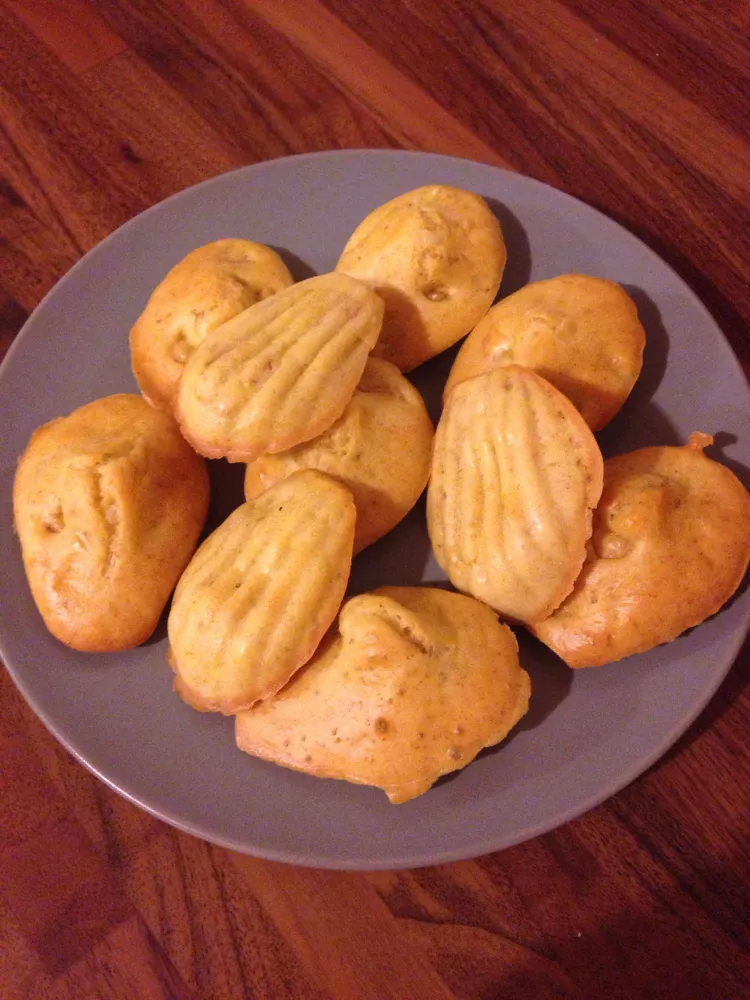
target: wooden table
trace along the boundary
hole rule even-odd
[[[247,163],[308,150],[361,146],[414,148],[455,154],[517,169],[573,193],[620,220],[668,260],[705,301],[744,362],[750,362],[747,205],[750,201],[748,7],[737,0],[318,0],[0,0],[0,348],[5,349],[40,298],[81,255],[132,215],[192,183]],[[226,998],[454,998],[739,1000],[750,995],[748,958],[750,761],[747,683],[750,649],[747,644],[717,697],[675,748],[652,770],[606,804],[552,834],[476,861],[405,872],[369,874],[319,872],[237,856],[170,829],[116,796],[57,746],[0,671],[0,996],[5,1000],[133,1000]]]

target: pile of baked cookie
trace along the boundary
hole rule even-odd
[[[591,276],[565,275],[530,284],[494,305],[507,257],[500,224],[482,197],[437,184],[406,193],[369,214],[349,239],[334,272],[295,283],[280,257],[266,246],[239,239],[224,239],[190,252],[158,285],[130,335],[133,368],[143,396],[124,394],[97,400],[37,430],[19,464],[14,487],[14,512],[30,589],[47,627],[59,640],[80,651],[123,651],[148,639],[174,590],[168,624],[170,661],[179,695],[196,709],[235,715],[238,747],[252,754],[308,773],[382,787],[392,802],[409,800],[505,737],[527,710],[531,687],[510,625],[525,625],[573,667],[600,665],[665,643],[718,610],[739,586],[750,557],[750,497],[731,471],[703,454],[712,438],[696,432],[685,447],[653,446],[604,462],[594,435],[621,409],[640,373],[645,337],[634,303],[618,284]],[[458,591],[394,585],[344,600],[353,557],[395,527],[426,488],[428,528],[436,558]],[[204,458],[246,463],[245,500],[194,552],[207,514],[210,486]],[[419,393],[403,375],[468,335],[449,375],[436,434]]]

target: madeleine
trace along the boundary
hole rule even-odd
[[[186,364],[180,383],[177,412],[183,433],[199,453],[208,457],[249,462],[263,454],[284,451],[327,430],[346,408],[362,375],[366,360],[381,330],[383,301],[364,284],[348,276],[334,273],[305,280],[249,308],[218,328],[198,346]]]
[[[738,589],[750,560],[750,495],[730,470],[702,453],[713,440],[709,435],[694,433],[685,447],[649,447],[608,459],[604,466],[604,490],[594,518],[594,532],[588,560],[571,594],[550,618],[534,626],[534,633],[572,667],[599,666],[671,641],[719,610]]]
[[[153,405],[170,413],[174,412],[179,382],[186,362],[198,345],[216,328],[250,306],[291,285],[294,280],[279,255],[267,246],[242,239],[222,239],[197,248],[172,268],[153,292],[143,312],[129,333],[133,371],[142,393]]]
[[[430,471],[433,428],[420,394],[395,366],[384,360],[370,357],[367,361],[362,378],[342,416],[320,436],[284,452],[263,456],[247,466],[245,488],[247,500],[258,496],[276,482],[301,468],[315,468],[340,480],[352,491],[357,512],[354,546],[355,553],[386,534],[411,510],[426,486]]]
[[[47,627],[60,641],[77,650],[102,652],[129,649],[150,637],[181,573],[191,557],[208,512],[209,486],[205,464],[182,438],[174,421],[137,395],[121,394],[97,400],[36,430],[18,465],[14,486],[14,515],[31,592]]]
[[[326,639],[316,655],[277,696],[236,717],[236,737],[239,748],[261,758],[323,778],[335,778],[382,788],[392,803],[402,803],[427,791],[441,775],[466,767],[483,748],[500,742],[527,711],[531,681],[519,664],[516,638],[488,607],[468,597],[433,588],[386,587],[348,600],[340,612],[338,633]]]
[[[602,456],[591,431],[568,399],[542,378],[527,369],[511,365],[460,383],[450,394],[437,430],[427,504],[428,528],[436,558],[456,588],[486,602],[507,619],[528,623],[543,621],[570,592],[583,563],[592,527],[592,514],[602,490]]]
[[[496,304],[478,324],[461,347],[446,384],[445,395],[458,383],[479,374],[512,364],[530,368],[550,382],[570,399],[593,430],[602,429],[621,408],[631,391],[641,371],[645,334],[634,303],[620,285],[602,278],[572,274],[531,283]]]
[[[444,185],[430,185],[410,191],[373,210],[359,225],[348,241],[335,270],[368,282],[386,302],[382,332],[375,353],[407,372],[453,345],[479,322],[497,295],[507,256],[501,226],[484,199],[474,193]]]
[[[171,664],[176,674],[175,687],[184,700],[197,709],[234,714],[277,692],[312,654],[337,613],[344,595],[351,565],[355,510],[350,492],[336,480],[314,470],[303,470],[278,483],[262,496],[237,508],[202,544],[182,576],[174,596],[168,624]]]

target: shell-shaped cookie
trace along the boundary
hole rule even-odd
[[[169,412],[174,412],[179,382],[185,363],[197,346],[216,328],[250,306],[291,285],[294,279],[277,253],[265,245],[241,239],[222,239],[197,248],[174,266],[154,290],[143,312],[131,330],[130,342],[133,371],[143,394],[154,406]]]
[[[512,364],[531,368],[550,382],[570,399],[593,430],[601,429],[622,407],[641,372],[645,335],[635,304],[619,284],[596,277],[572,274],[530,283],[491,308],[462,345],[446,383],[446,396],[457,383],[482,373]]]
[[[437,429],[427,507],[428,527],[436,559],[457,588],[488,603],[507,619],[530,623],[545,619],[569,593],[584,561],[586,542],[591,533],[592,513],[602,490],[602,457],[592,433],[568,399],[542,378],[525,368],[509,366],[458,384],[451,393]]]
[[[409,512],[425,488],[429,476],[432,448],[433,428],[420,394],[393,364],[380,359],[369,358],[356,391],[341,417],[319,437],[281,453],[263,456],[247,466],[244,491],[249,500],[298,469],[314,468],[334,476],[351,489],[357,511],[354,547],[356,553],[387,533]]]
[[[232,714],[276,693],[312,654],[340,608],[350,571],[355,518],[354,504],[349,490],[331,478],[314,470],[302,470],[279,483],[259,498],[241,505],[200,547],[181,578],[174,597],[168,624],[171,664],[176,674],[175,688],[188,703],[201,710]]]
[[[423,794],[441,775],[467,766],[482,748],[499,743],[527,711],[531,680],[519,664],[516,638],[488,607],[468,597],[431,588],[388,587],[350,599],[339,613],[339,634],[324,641],[317,654],[276,697],[236,717],[236,737],[239,748],[275,763],[322,777],[381,787],[395,804]]]
[[[102,398],[36,430],[19,463],[14,482],[14,515],[32,595],[48,629],[65,644],[82,651],[115,651],[138,645],[151,636],[173,588],[193,552],[206,516],[210,492],[205,462],[186,444],[172,418],[154,409],[141,396],[124,394]]]
[[[335,269],[370,283],[386,303],[382,332],[375,353],[408,371],[451,346],[471,329],[488,310],[498,291],[507,256],[501,226],[485,201],[476,194],[446,185],[429,185],[406,193],[371,211],[351,236]]]
[[[649,447],[606,460],[604,467],[604,490],[594,518],[594,531],[587,561],[570,595],[548,620],[536,625],[533,632],[572,667],[599,666],[671,641],[719,610],[740,585],[750,560],[750,495],[731,470],[705,456],[702,450],[713,442],[711,436],[695,433],[686,447]]]
[[[342,414],[361,377],[368,354],[377,340],[383,318],[383,301],[364,284],[348,276],[333,273],[305,280],[245,310],[206,338],[187,362],[180,384],[177,411],[184,435],[202,455],[249,462],[264,453],[282,451],[322,433]]]

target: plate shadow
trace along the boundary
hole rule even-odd
[[[388,535],[366,548],[354,558],[346,598],[384,586],[423,586],[424,573],[431,551],[431,546],[426,525],[426,496],[424,493],[413,509]]]
[[[460,342],[415,369],[406,376],[420,393],[434,426],[436,426],[442,412],[442,394],[448,375],[461,345],[464,341]]]
[[[622,409],[597,436],[605,458],[652,444],[677,445],[684,443],[673,424],[653,399],[666,371],[670,344],[669,335],[663,322],[659,308],[641,288],[631,285],[622,285],[625,290],[635,303],[646,334],[642,371]]]
[[[529,240],[525,230],[519,219],[506,205],[494,198],[484,195],[484,199],[501,225],[506,246],[509,250],[508,257],[499,292],[496,301],[506,297],[519,289],[529,282],[531,273],[531,253]]]
[[[274,250],[281,258],[289,270],[296,282],[301,281],[316,276],[317,272],[308,264],[286,248],[272,245],[271,244],[270,249]]]
[[[207,460],[210,484],[210,501],[208,514],[201,541],[224,521],[234,510],[244,502],[244,476],[246,467],[244,463],[230,463],[223,459]]]
[[[504,740],[493,746],[484,748],[475,759],[482,759],[500,752],[509,745],[518,733],[536,729],[563,701],[568,695],[572,686],[573,671],[547,647],[519,626],[513,630],[518,641],[520,661],[531,677],[531,695],[528,712]],[[442,776],[436,784],[448,783],[460,775],[460,770]]]

